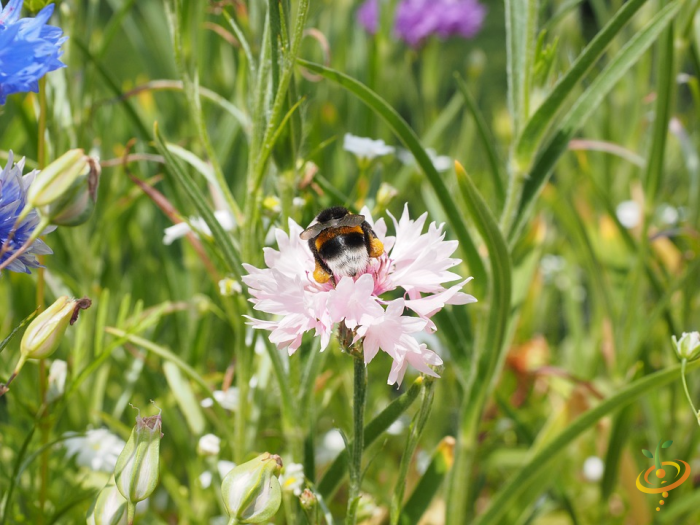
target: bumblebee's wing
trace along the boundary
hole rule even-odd
[[[363,215],[349,214],[339,219],[334,219],[321,223],[316,223],[311,225],[299,235],[302,240],[309,240],[319,235],[323,231],[330,228],[361,226],[365,219]]]
[[[330,226],[326,223],[314,223],[300,234],[300,239],[305,240],[309,240],[315,237],[321,233],[325,229]]]

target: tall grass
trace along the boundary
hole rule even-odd
[[[0,488],[2,523],[79,523],[110,475],[78,465],[62,446],[69,434],[104,427],[126,440],[135,416],[128,404],[144,408],[152,398],[163,411],[160,485],[136,520],[145,523],[207,523],[224,513],[215,458],[197,455],[198,438],[210,432],[222,438],[219,458],[241,463],[266,450],[303,466],[308,485],[324,502],[315,513],[305,513],[290,491],[273,523],[342,522],[347,508],[349,454],[331,446],[339,430],[352,437],[353,376],[351,363],[335,339],[323,354],[311,336],[291,358],[246,324],[247,291],[222,297],[218,283],[225,276],[240,281],[244,261],[261,267],[272,227],[286,228],[289,217],[305,227],[324,206],[355,206],[363,193],[376,214],[399,214],[407,201],[414,217],[425,210],[460,242],[458,274],[476,276],[467,289],[480,300],[476,305],[447,307],[434,318],[439,331],[428,342],[446,360],[442,378],[432,381],[409,373],[401,389],[384,385],[391,361],[380,357],[369,365],[359,523],[695,523],[700,517],[693,482],[674,490],[659,513],[656,499],[635,489],[635,478],[649,463],[640,450],[672,438],[671,455],[692,463],[700,446],[697,420],[686,403],[670,336],[697,329],[700,176],[698,172],[699,48],[695,0],[589,2],[517,0],[489,4],[485,26],[474,40],[432,38],[415,50],[396,40],[390,23],[395,2],[383,2],[380,30],[372,36],[354,21],[358,4],[350,1],[190,2],[179,0],[63,0],[54,21],[71,38],[64,46],[66,68],[46,76],[45,107],[38,95],[13,95],[0,111],[0,165],[11,149],[34,168],[76,146],[100,157],[104,169],[94,219],[79,228],[60,228],[45,238],[55,253],[46,257],[42,279],[4,272],[0,281],[0,339],[32,312],[61,295],[92,297],[93,306],[68,333],[56,357],[69,362],[65,391],[41,411],[46,378],[28,364],[0,403]],[[345,132],[375,138],[410,151],[416,162],[405,166],[395,157],[383,157],[364,172],[341,146]],[[176,218],[203,217],[213,236],[165,245],[162,232]],[[235,386],[240,400],[234,410],[200,401]],[[0,352],[0,370],[8,377],[17,359],[19,336]],[[640,220],[631,228],[620,221],[619,203],[636,201]],[[457,168],[438,173],[425,148],[459,161]],[[238,225],[228,233],[213,216],[221,208],[231,209]],[[603,474],[584,473],[584,462],[593,456],[603,459]],[[695,361],[687,365],[690,396],[698,395]],[[398,190],[393,200],[377,199],[382,182]],[[202,486],[202,473],[212,472],[212,485]]]

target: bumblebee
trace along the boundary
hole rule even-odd
[[[315,259],[315,269],[312,276],[318,283],[323,284],[335,276],[354,276],[367,268],[371,258],[379,258],[384,252],[383,245],[363,215],[352,214],[344,207],[337,206],[326,209],[319,213],[314,222],[300,234],[300,238],[307,241]]]

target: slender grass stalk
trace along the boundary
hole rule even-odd
[[[46,131],[47,113],[46,90],[46,76],[39,81],[39,97],[40,107],[38,137],[38,163],[40,170],[46,166]],[[40,472],[39,519],[38,524],[42,525],[44,521],[44,511],[46,502],[48,486],[48,473],[49,451],[45,450],[42,454]],[[39,361],[39,399],[42,406],[46,406],[46,396],[48,388],[48,378],[45,358]],[[37,274],[36,303],[41,310],[45,301],[45,290],[44,267],[39,267]],[[42,412],[40,423],[41,446],[45,446],[49,442],[50,424],[46,419],[46,414]],[[41,234],[49,223],[43,218],[34,231]],[[39,256],[39,262],[43,263],[43,256]]]
[[[687,385],[686,374],[686,369],[688,361],[684,358],[681,363],[681,378],[685,394],[688,401],[693,411],[695,418],[700,426],[700,414],[696,408],[693,402]]]
[[[128,525],[133,525],[135,518],[135,504],[130,502],[127,502],[127,521]]]
[[[359,505],[362,476],[362,454],[364,446],[364,415],[366,402],[367,374],[363,353],[360,348],[359,354],[353,354],[354,366],[353,424],[353,438],[349,468],[350,481],[347,512],[345,525],[355,525],[357,518],[357,510]]]

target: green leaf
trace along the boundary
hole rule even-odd
[[[204,433],[205,427],[205,422],[200,405],[196,398],[188,381],[184,379],[177,365],[171,362],[167,361],[163,364],[163,370],[170,389],[193,434],[198,436]]]
[[[463,399],[455,472],[452,478],[448,496],[449,524],[461,524],[467,521],[466,508],[469,497],[471,478],[471,465],[476,447],[478,428],[486,402],[493,386],[493,380],[503,362],[503,353],[506,348],[505,342],[511,305],[512,285],[512,274],[510,256],[506,242],[494,217],[473,183],[461,165],[456,161],[457,180],[465,203],[474,222],[488,249],[492,283],[488,321],[483,342],[478,342],[476,356],[476,370],[468,375],[469,379]]]
[[[406,411],[418,397],[422,387],[423,379],[419,377],[406,392],[396,399],[364,427],[364,448],[366,449]],[[336,458],[317,485],[318,492],[325,498],[329,498],[336,490],[348,468],[348,456],[347,449],[351,447],[351,442]]]
[[[601,499],[606,502],[610,497],[615,488],[618,478],[620,467],[621,458],[632,426],[634,411],[632,406],[627,406],[615,415],[612,428],[610,435],[608,447],[604,463],[605,467],[603,477],[600,484],[601,490]]]
[[[175,158],[167,146],[160,132],[157,123],[154,126],[155,143],[158,150],[164,158],[167,167],[178,183],[182,185],[192,201],[195,207],[208,226],[221,252],[230,272],[240,279],[240,273],[241,263],[239,255],[233,244],[230,235],[221,227],[203,193],[186,172],[179,159]]]
[[[30,314],[20,322],[20,324],[13,329],[8,336],[3,339],[0,343],[0,352],[2,352],[5,348],[12,340],[16,335],[20,329],[24,327],[29,321],[31,321],[38,312],[40,308],[38,308]]]
[[[415,133],[397,111],[376,93],[360,82],[338,71],[301,59],[296,59],[299,64],[331,81],[335,82],[356,96],[383,118],[402,142],[411,152],[432,186],[454,231],[470,270],[475,279],[477,286],[483,286],[486,281],[486,271],[464,221],[461,213],[455,203],[452,194],[435,168],[430,158],[421,145]]]
[[[487,155],[495,191],[499,204],[503,203],[505,199],[504,176],[502,168],[503,164],[496,150],[496,142],[489,129],[487,124],[474,99],[469,91],[465,82],[459,74],[455,73],[455,78],[460,91],[476,125],[478,136]]]
[[[529,115],[529,94],[531,86],[532,60],[533,62],[538,8],[538,0],[505,0],[507,60],[508,94],[509,109],[513,119],[515,134],[518,135]]]
[[[567,446],[593,426],[601,419],[614,411],[630,404],[647,392],[660,388],[677,381],[680,373],[680,366],[675,366],[649,375],[630,384],[592,409],[582,414],[545,445],[525,463],[515,475],[510,477],[508,481],[491,501],[486,511],[474,521],[474,525],[483,525],[500,523],[503,516],[516,500],[523,504],[521,497],[530,486],[531,482],[549,466]],[[700,368],[700,360],[687,364],[688,370]],[[643,450],[644,454],[648,457],[649,451]],[[537,497],[538,492],[533,495]]]
[[[515,147],[516,161],[528,164],[540,140],[570,94],[579,84],[582,79],[601,56],[609,44],[647,0],[629,0],[624,5],[608,23],[595,37],[577,58],[567,73],[559,80],[550,93],[528,121]]]
[[[665,449],[671,446],[673,442],[672,440],[669,440],[662,443],[661,448]]]
[[[653,455],[652,452],[646,449],[642,449],[642,453],[647,457],[651,459],[653,459]]]
[[[404,525],[412,525],[420,522],[420,519],[427,509],[438,491],[445,478],[449,473],[454,461],[454,438],[447,436],[440,443],[432,456],[430,464],[418,482],[410,497],[403,507],[399,524]]]
[[[645,27],[634,35],[623,48],[615,55],[607,66],[595,79],[566,115],[546,147],[536,158],[524,187],[515,222],[509,232],[509,240],[513,241],[525,221],[536,198],[547,181],[558,159],[567,150],[569,142],[578,129],[584,124],[623,75],[629,70],[654,42],[662,32],[673,20],[683,2],[675,0],[663,7]]]

